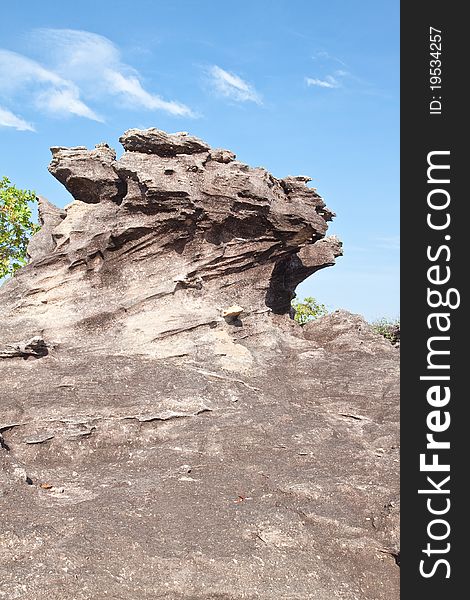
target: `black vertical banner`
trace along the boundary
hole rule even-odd
[[[467,161],[469,153],[465,146],[470,135],[467,116],[468,73],[466,44],[469,37],[461,3],[429,1],[401,3],[401,191],[402,295],[401,299],[402,413],[402,540],[401,563],[402,599],[451,599],[466,596],[470,574],[466,545],[470,508],[466,493],[470,439],[467,423],[467,406],[470,400],[464,383],[470,370],[470,329],[466,315],[469,270],[468,261],[470,235],[467,213],[470,197],[463,184],[470,171]]]

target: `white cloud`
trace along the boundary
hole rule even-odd
[[[1,107],[0,108],[0,126],[6,127],[10,127],[14,128],[19,131],[35,131],[33,125],[27,122],[10,111]]]
[[[41,108],[53,114],[69,114],[82,117],[101,122],[104,121],[79,98],[79,91],[74,86],[69,88],[47,90],[37,95],[36,100],[36,105]]]
[[[324,61],[328,61],[338,63],[345,67],[347,67],[346,63],[342,60],[337,57],[330,54],[329,52],[323,50],[321,51],[316,52],[312,58],[315,60],[321,59]]]
[[[119,49],[107,38],[90,32],[64,29],[42,29],[34,31],[31,37],[43,60],[39,62],[23,55],[6,50],[0,50],[0,94],[6,102],[28,104],[43,112],[56,115],[72,115],[102,122],[104,120],[90,107],[89,102],[102,103],[112,97],[133,109],[159,110],[175,116],[194,116],[190,108],[179,102],[164,99],[146,90],[137,71],[121,61]],[[28,125],[20,117],[16,117],[23,126]],[[12,122],[12,118],[4,116],[3,120]]]
[[[0,49],[0,80],[2,84],[2,91],[13,91],[27,83],[37,82],[55,85],[60,85],[65,82],[61,77],[44,67],[35,61],[15,52]]]
[[[135,76],[125,76],[117,71],[113,70],[109,70],[105,72],[105,79],[110,85],[110,90],[115,94],[120,95],[135,106],[136,104],[144,108],[151,110],[162,110],[173,115],[182,116],[192,116],[192,112],[186,105],[173,101],[166,101],[157,95],[151,94],[144,89],[139,79]]]
[[[101,98],[111,95],[119,98],[132,108],[143,108],[149,110],[160,110],[176,116],[194,116],[190,108],[179,102],[163,99],[159,95],[151,93],[145,89],[142,83],[140,74],[132,67],[122,62],[120,52],[116,45],[103,36],[90,32],[75,30],[40,29],[34,34],[48,50],[55,61],[55,71],[65,76],[67,73],[88,96]]]
[[[327,75],[324,79],[319,79],[307,77],[306,76],[305,80],[308,86],[313,86],[332,89],[341,87],[341,83],[337,79],[331,75]]]
[[[357,76],[349,70],[348,66],[344,61],[337,57],[330,54],[326,51],[322,50],[315,53],[311,58],[317,62],[317,71],[321,74],[315,78],[309,77],[304,77],[308,86],[314,86],[327,89],[347,88],[359,93],[366,94],[377,94],[377,90],[367,81]]]
[[[314,78],[310,77],[306,77],[305,80],[309,87],[318,87],[326,89],[336,89],[344,87],[344,79],[352,77],[350,73],[347,69],[348,67],[344,61],[324,50],[319,50],[312,57],[313,60],[317,61],[317,69],[330,74]],[[342,68],[337,68],[339,64]]]
[[[71,114],[88,118],[94,120],[102,120],[80,98],[80,90],[73,82],[46,68],[39,63],[20,54],[0,49],[0,82],[2,93],[12,97],[25,94],[31,98],[36,106],[49,112],[60,115]]]
[[[41,48],[47,60],[52,64],[55,71],[65,75],[69,74],[79,80],[99,77],[105,66],[120,65],[120,53],[116,45],[107,38],[98,34],[80,30],[64,29],[50,29],[44,28],[35,30],[31,36]]]
[[[210,68],[209,72],[211,77],[211,81],[214,88],[219,94],[237,101],[251,101],[261,105],[262,101],[261,97],[252,85],[249,84],[237,75],[225,70],[215,65]]]

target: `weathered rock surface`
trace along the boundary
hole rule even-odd
[[[40,200],[41,231],[30,241],[30,263],[0,289],[0,449],[1,471],[0,598],[57,599],[177,599],[394,600],[398,595],[398,352],[354,314],[336,312],[302,329],[289,318],[290,301],[299,282],[319,269],[332,265],[342,249],[339,240],[324,237],[332,214],[304,177],[278,178],[238,162],[229,150],[216,150],[188,134],[169,134],[155,129],[127,131],[120,139],[126,151],[120,160],[105,143],[94,148],[54,148],[50,170],[76,198],[64,211]]]
[[[331,351],[354,352],[354,351],[363,352],[374,355],[378,352],[396,354],[395,350],[390,342],[382,336],[375,333],[370,325],[360,316],[344,310],[338,310],[328,315],[324,318],[309,322],[305,325],[303,332],[306,338],[319,344],[324,348]]]

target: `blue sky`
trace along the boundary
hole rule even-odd
[[[0,175],[6,175],[19,187],[33,189],[61,206],[71,201],[66,191],[47,171],[51,145],[89,146],[105,140],[120,153],[119,136],[126,128],[154,126],[169,131],[189,131],[215,146],[232,149],[242,161],[269,169],[275,176],[306,174],[337,216],[329,230],[344,241],[344,255],[335,266],[318,273],[299,286],[299,296],[313,295],[330,309],[343,308],[362,314],[370,320],[384,316],[392,318],[399,315],[399,1],[301,0],[239,0],[234,3],[208,1],[112,0],[70,2],[25,0],[20,3],[9,3],[8,14],[0,23]]]

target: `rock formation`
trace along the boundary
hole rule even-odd
[[[120,138],[125,151],[120,160],[106,143],[93,149],[53,147],[50,171],[75,198],[64,210],[39,200],[40,231],[30,240],[30,263],[0,289],[0,457],[2,461],[3,556],[0,565],[0,597],[24,598],[217,599],[398,599],[398,497],[398,352],[357,316],[336,312],[302,328],[290,319],[290,304],[298,284],[317,270],[332,265],[341,253],[341,242],[324,234],[333,215],[305,177],[277,179],[264,170],[242,164],[231,151],[210,148],[206,143],[187,134],[132,129]]]

